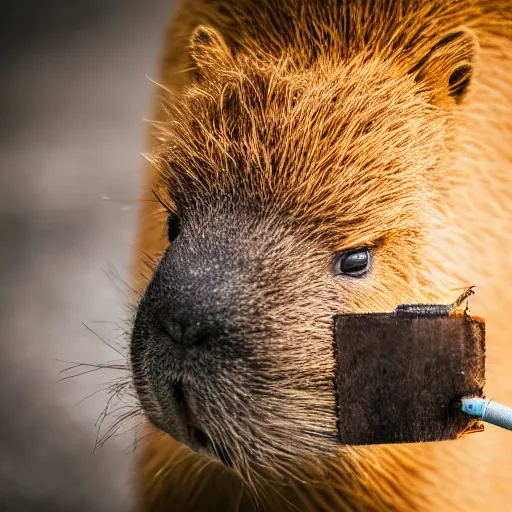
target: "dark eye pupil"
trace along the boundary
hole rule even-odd
[[[348,252],[341,256],[339,267],[340,272],[346,274],[360,276],[366,274],[370,267],[371,257],[369,249],[365,248],[361,249],[358,249]]]
[[[168,238],[170,242],[172,242],[176,239],[179,234],[180,230],[180,226],[179,217],[174,213],[170,213],[168,217]]]

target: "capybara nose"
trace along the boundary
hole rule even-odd
[[[171,317],[164,317],[162,320],[162,327],[169,340],[172,344],[186,349],[194,347],[205,346],[209,340],[212,340],[216,335],[216,331],[215,329],[202,324],[199,322],[188,322]]]

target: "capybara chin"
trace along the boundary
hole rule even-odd
[[[148,423],[139,469],[143,506],[152,511],[468,510],[475,506],[498,512],[510,508],[512,439],[494,429],[456,441],[354,449],[337,445],[332,318],[337,312],[388,311],[405,302],[451,302],[458,288],[476,284],[478,292],[472,308],[488,320],[488,393],[497,400],[511,400],[512,351],[507,327],[512,298],[512,83],[512,0],[280,0],[184,0],[172,20],[165,52],[153,126],[147,189],[134,274],[147,274],[147,256],[158,263],[148,269],[152,278],[136,280],[141,294],[131,340],[132,377]]]

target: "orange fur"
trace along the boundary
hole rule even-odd
[[[173,206],[173,193],[208,189],[210,195],[231,192],[234,197],[243,183],[245,198],[264,203],[271,198],[304,233],[314,233],[332,253],[360,244],[377,244],[384,236],[388,248],[376,257],[387,269],[379,284],[350,291],[350,310],[383,310],[409,300],[449,302],[456,294],[453,288],[476,284],[477,295],[471,309],[488,320],[488,395],[504,402],[511,401],[512,346],[508,337],[508,310],[512,305],[512,211],[512,89],[509,76],[512,71],[512,3],[508,1],[312,1],[286,0],[276,6],[276,2],[184,0],[171,25],[161,79],[146,197],[134,270],[140,291],[147,281],[139,273],[151,273],[140,253],[156,259],[165,247],[164,222],[150,192],[153,188]],[[318,468],[306,467],[288,482],[262,485],[257,496],[231,472],[190,452],[149,425],[139,471],[146,510],[467,510],[474,506],[499,512],[510,506],[512,436],[490,427],[485,432],[455,442],[345,450],[338,459],[325,460]],[[446,85],[452,71],[475,58],[468,96],[457,105]],[[451,33],[463,33],[451,43],[435,48],[437,43]],[[395,259],[406,257],[407,266],[392,267]],[[211,27],[210,31],[193,32],[199,24]],[[247,122],[238,122],[243,111]]]

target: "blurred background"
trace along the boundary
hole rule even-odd
[[[120,357],[85,327],[83,323],[108,340],[115,340],[128,317],[123,280],[129,281],[129,267],[133,249],[143,164],[140,154],[145,150],[146,128],[141,118],[151,117],[151,84],[145,75],[158,79],[158,61],[166,22],[172,10],[172,0],[50,0],[21,0],[4,5],[0,19],[0,81],[2,105],[0,142],[0,511],[126,511],[134,509],[132,478],[134,433],[111,439],[105,446],[93,453],[97,434],[95,423],[104,406],[105,396],[101,392],[83,400],[115,375],[103,370],[59,382],[60,372],[71,365],[60,361],[101,363]]]

